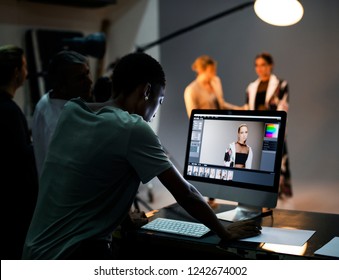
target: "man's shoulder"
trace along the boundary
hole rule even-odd
[[[48,101],[47,94],[49,93],[45,93],[38,101],[35,106],[35,111],[38,110],[39,110],[43,107],[45,107]]]

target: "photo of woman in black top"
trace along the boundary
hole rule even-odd
[[[225,166],[229,167],[242,168],[246,168],[250,169],[252,165],[253,154],[252,149],[251,147],[246,144],[246,143],[248,136],[248,127],[246,124],[242,124],[238,127],[237,136],[237,140],[236,142],[232,142],[226,150],[224,157],[224,162]]]

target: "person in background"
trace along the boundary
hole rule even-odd
[[[73,99],[66,103],[61,114],[50,145],[42,174],[40,178],[40,187],[37,205],[27,236],[23,253],[23,259],[109,259],[116,257],[112,247],[112,232],[128,214],[137,192],[140,182],[146,183],[156,176],[186,211],[217,234],[221,239],[226,241],[260,234],[260,227],[254,221],[238,222],[224,227],[213,211],[193,185],[186,181],[171,162],[165,152],[158,137],[148,123],[153,119],[159,107],[164,101],[166,80],[162,67],[156,59],[144,53],[132,53],[124,56],[115,67],[112,79],[113,83],[113,98],[94,109],[89,108],[92,103],[86,103],[80,98]]]
[[[217,62],[211,57],[206,55],[202,55],[197,58],[191,66],[193,71],[196,72],[196,78],[185,88],[184,97],[185,104],[188,117],[190,116],[192,109],[240,109],[240,107],[227,102],[224,100],[223,93],[222,84],[220,79],[217,75]]]
[[[80,97],[87,101],[91,99],[92,81],[88,61],[86,57],[79,53],[74,51],[65,50],[56,53],[49,63],[48,74],[47,78],[49,79],[52,88],[45,94],[41,98],[36,105],[33,116],[32,129],[32,134],[35,157],[39,176],[41,175],[43,164],[46,157],[49,144],[61,112],[65,103],[69,100],[75,97]]]
[[[115,66],[119,60],[119,58],[117,58],[117,59],[110,63],[108,66],[105,74],[97,79],[94,84],[92,92],[92,100],[95,104],[95,102],[99,103],[107,101],[112,95],[112,75]]]
[[[60,115],[63,108],[67,101],[76,97],[80,97],[84,100],[90,102],[94,94],[100,100],[95,100],[96,102],[103,101],[107,101],[112,94],[112,85],[111,78],[106,78],[103,82],[101,78],[92,91],[92,80],[89,67],[88,59],[80,53],[69,50],[63,50],[54,55],[50,60],[47,77],[51,85],[51,89],[41,97],[36,106],[33,116],[32,130],[33,144],[36,160],[37,169],[40,177],[42,170],[44,161],[47,155],[49,145]],[[119,227],[118,232],[123,233],[138,225],[145,222],[145,213],[137,210],[130,210],[129,214]]]
[[[184,98],[187,114],[189,118],[193,109],[240,109],[240,107],[227,102],[224,100],[221,80],[217,74],[217,61],[211,57],[207,55],[203,55],[196,58],[191,67],[194,72],[196,72],[196,77],[185,89],[184,94]],[[215,208],[217,205],[214,198],[209,198],[208,202]]]
[[[242,124],[238,127],[237,134],[237,140],[236,142],[232,142],[226,150],[224,157],[224,162],[225,166],[229,167],[242,168],[246,168],[250,169],[252,166],[253,155],[252,148],[248,145],[246,144],[248,136],[248,127],[246,124]]]
[[[36,203],[38,188],[38,180],[30,131],[28,125],[27,120],[20,107],[13,100],[19,88],[23,86],[25,80],[27,75],[26,58],[23,49],[19,47],[11,45],[0,46],[0,119],[1,135],[0,139],[1,183],[2,226],[1,235],[1,259],[4,260],[12,259],[16,260],[21,258],[22,251],[25,238]]]
[[[282,110],[288,112],[289,106],[289,87],[286,80],[278,78],[273,72],[274,61],[272,55],[266,52],[258,54],[255,58],[255,70],[258,77],[257,79],[249,84],[246,91],[246,98],[247,100],[244,109],[251,110]],[[280,188],[279,192],[280,198],[287,197],[291,197],[292,195],[291,174],[289,166],[289,159],[287,149],[287,140],[285,136],[284,148],[281,167]]]
[[[102,76],[97,79],[95,83],[92,91],[93,101],[99,103],[107,101],[112,95],[112,82],[110,77]]]

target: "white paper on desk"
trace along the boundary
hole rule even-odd
[[[339,257],[339,237],[334,237],[334,238],[322,247],[316,251],[315,250],[315,254],[323,255],[328,256],[335,257]]]
[[[315,232],[314,230],[306,230],[292,229],[282,228],[266,227],[262,227],[261,234],[257,236],[243,239],[240,241],[257,242],[269,243],[278,244],[298,246],[302,246]]]

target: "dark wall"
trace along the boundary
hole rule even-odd
[[[267,51],[273,55],[275,62],[274,72],[279,76],[288,80],[290,88],[290,110],[288,114],[288,145],[291,161],[292,180],[296,182],[339,182],[338,162],[339,154],[339,135],[338,126],[339,116],[337,107],[339,100],[339,1],[335,0],[320,1],[316,0],[301,1],[305,11],[303,19],[296,25],[288,27],[277,27],[266,24],[256,16],[252,6],[212,22],[161,44],[161,61],[167,76],[167,85],[165,102],[161,109],[159,135],[163,144],[180,168],[183,167],[188,123],[183,96],[185,86],[195,78],[195,74],[191,69],[191,64],[198,55],[207,54],[218,60],[218,73],[222,80],[225,100],[241,106],[245,101],[245,91],[247,84],[255,79],[254,58],[257,53]],[[164,36],[247,1],[226,0],[163,0],[159,2],[160,37]]]

